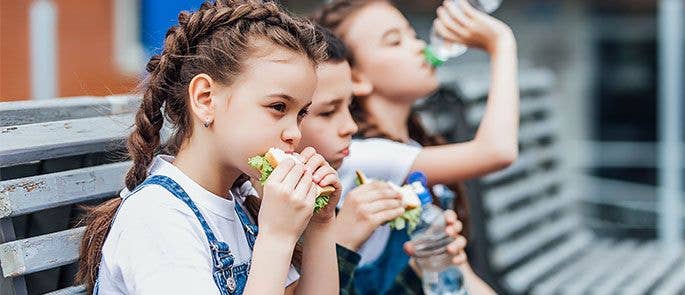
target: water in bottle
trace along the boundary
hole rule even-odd
[[[441,65],[449,59],[461,55],[466,52],[467,48],[465,45],[447,42],[437,35],[433,29],[430,35],[430,46],[426,47],[424,54],[428,62],[432,65],[437,67]],[[502,0],[467,0],[471,6],[481,11],[489,14],[495,11],[501,4]],[[450,0],[457,6],[459,0]]]
[[[451,263],[451,257],[446,248],[454,239],[445,233],[445,221],[442,209],[432,204],[432,197],[427,188],[426,176],[420,172],[412,172],[408,178],[408,182],[414,189],[422,203],[420,219],[414,230],[410,233],[411,239],[415,247],[415,259],[422,272],[423,291],[428,295],[465,295],[466,291],[463,282],[463,276],[460,270]]]

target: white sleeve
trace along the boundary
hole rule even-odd
[[[117,217],[128,221],[122,229],[120,238],[111,256],[117,266],[121,268],[121,272],[127,293],[132,294],[219,294],[212,275],[212,263],[206,245],[206,239],[197,232],[191,224],[192,220],[186,213],[174,208],[164,208],[152,209],[148,208],[131,208]]]
[[[385,139],[375,139],[353,140],[350,149],[350,156],[344,160],[340,171],[344,179],[349,174],[354,175],[355,170],[361,170],[369,178],[380,180],[389,181],[401,185],[411,171],[410,170],[416,158],[421,150],[421,146],[416,146],[400,143]]]

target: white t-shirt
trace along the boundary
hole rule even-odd
[[[99,294],[220,294],[213,278],[211,253],[205,233],[196,217],[188,206],[164,188],[157,185],[149,185],[130,196],[121,206],[103,247],[103,253],[99,275]],[[235,259],[235,266],[250,262],[252,252],[248,245],[242,225],[235,209],[235,200],[242,205],[247,195],[258,195],[248,181],[238,189],[231,190],[231,200],[220,197],[206,190],[187,176],[171,163],[175,159],[170,156],[157,156],[149,171],[150,175],[164,175],[176,181],[190,197],[206,220],[217,239],[228,244]],[[286,287],[299,278],[297,271],[291,266],[286,281]]]
[[[355,170],[360,170],[369,178],[387,181],[400,185],[405,181],[416,158],[421,150],[421,146],[417,143],[405,144],[385,139],[372,138],[370,139],[356,139],[352,141],[350,148],[350,156],[346,157],[338,171],[343,185],[343,194],[338,206],[342,205],[347,192],[356,187],[355,181],[356,177]],[[360,266],[373,262],[381,256],[388,241],[391,231],[388,225],[378,227],[357,253],[361,255]]]

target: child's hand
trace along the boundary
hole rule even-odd
[[[336,218],[336,233],[338,244],[355,251],[366,241],[376,228],[385,223],[403,214],[405,210],[402,204],[400,194],[391,188],[389,184],[380,181],[362,185],[350,191],[347,195],[345,201]]]
[[[342,185],[336,170],[332,168],[326,160],[311,147],[306,147],[300,154],[302,157],[306,168],[312,175],[313,182],[322,187],[331,186],[335,188],[335,191],[330,195],[328,204],[324,207],[312,217],[312,221],[322,223],[334,222],[335,218],[335,209],[342,191]]]
[[[515,40],[512,32],[509,26],[497,19],[472,7],[466,0],[461,0],[456,4],[449,0],[447,0],[437,10],[438,17],[433,23],[435,32],[444,39],[449,42],[458,43],[471,47],[480,48],[492,54],[500,48],[505,47],[506,50],[510,50],[510,46],[515,46]]]
[[[306,171],[305,165],[296,163],[291,159],[286,159],[280,163],[271,174],[264,185],[262,201],[258,218],[260,234],[272,234],[286,242],[296,242],[302,233],[311,218],[317,191],[312,181],[312,173]]]
[[[464,250],[468,241],[462,236],[460,234],[462,230],[462,223],[458,220],[455,212],[451,210],[446,210],[444,213],[446,224],[445,230],[447,235],[455,239],[454,241],[447,245],[447,251],[452,257],[452,264],[459,266],[464,266],[467,262],[467,257]],[[415,255],[415,249],[413,243],[410,241],[404,244],[404,249],[407,254],[411,256]],[[412,261],[412,267],[416,266]]]

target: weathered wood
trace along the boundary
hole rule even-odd
[[[68,264],[76,261],[78,257],[79,243],[85,229],[84,227],[77,228],[39,236],[10,242],[0,245],[0,262],[4,277],[16,277]]]
[[[545,245],[573,233],[580,223],[577,216],[570,215],[567,215],[557,220],[543,224],[537,228],[533,229],[522,237],[504,242],[497,245],[492,253],[492,263],[499,268],[505,268],[533,253]]]
[[[130,166],[130,162],[117,163],[90,167],[5,181],[0,182],[0,218],[16,216],[50,208],[116,195],[123,186],[123,177]]]
[[[577,232],[572,238],[563,243],[528,261],[521,266],[509,272],[504,275],[504,280],[506,284],[512,292],[521,293],[530,288],[533,283],[542,276],[551,272],[557,266],[565,262],[578,253],[583,251],[592,244],[592,234],[585,232]]]
[[[24,101],[0,103],[0,127],[9,126],[31,124],[46,122],[78,119],[82,118],[113,115],[134,112],[140,102],[139,98],[135,96],[120,95],[118,96],[96,97],[79,97],[34,101]]]
[[[86,289],[84,285],[80,285],[78,286],[74,286],[58,290],[48,293],[44,294],[47,295],[83,295],[87,294]]]
[[[0,167],[4,167],[38,160],[104,151],[121,147],[132,123],[132,114],[119,115],[52,122],[6,127],[0,127]]]

